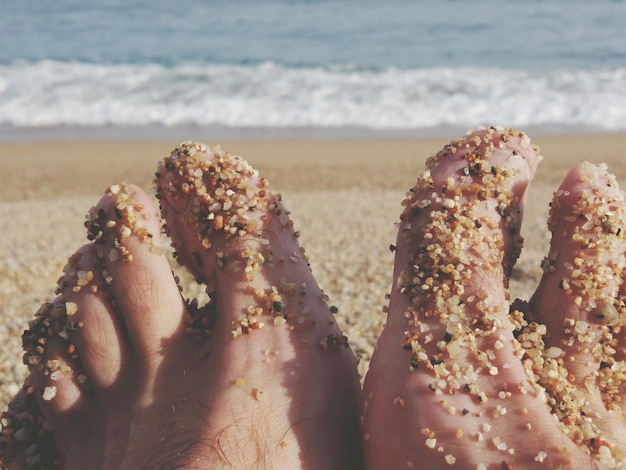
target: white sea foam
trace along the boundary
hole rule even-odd
[[[37,62],[18,62],[0,66],[0,125],[9,127],[135,125],[251,127],[260,128],[278,127],[285,128],[316,127],[328,128],[361,127],[376,129],[424,129],[445,126],[467,127],[496,123],[521,127],[548,125],[618,131],[626,131],[626,68],[600,71],[582,70],[555,70],[546,72],[476,68],[383,69],[371,70],[346,67],[290,68],[270,63],[249,66],[227,65],[185,64],[169,67],[154,64],[136,65],[108,65],[44,60]]]

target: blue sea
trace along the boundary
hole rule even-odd
[[[302,136],[435,135],[484,125],[499,124],[547,133],[626,131],[626,0],[217,0],[2,0],[0,7],[0,139],[109,137],[116,138],[179,136],[196,133],[211,136]]]

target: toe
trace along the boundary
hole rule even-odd
[[[43,307],[24,336],[26,355],[32,374],[32,390],[44,417],[54,424],[54,440],[60,455],[68,462],[96,461],[108,452],[110,457],[128,444],[124,440],[134,413],[138,413],[153,400],[153,387],[161,370],[164,341],[182,330],[185,306],[162,248],[159,244],[160,222],[151,199],[135,186],[116,185],[111,187],[88,215],[86,225],[91,243],[82,247],[69,260],[59,281],[57,300]]]
[[[31,387],[27,385],[14,397],[6,411],[1,415],[0,456],[0,466],[11,470],[29,468],[42,468],[46,465],[51,469],[58,461],[58,454],[50,430],[49,424],[42,415]]]
[[[552,235],[550,252],[543,262],[544,272],[541,282],[531,301],[531,309],[537,321],[546,325],[545,342],[549,358],[540,365],[533,361],[535,372],[550,395],[554,412],[568,425],[569,433],[577,441],[589,447],[593,453],[598,453],[603,441],[608,441],[615,452],[626,447],[622,411],[620,406],[623,377],[623,360],[617,353],[626,320],[621,293],[626,249],[624,234],[626,227],[626,205],[614,176],[607,171],[606,166],[583,163],[570,171],[552,201],[549,225]]]
[[[427,162],[428,168],[408,194],[400,220],[394,277],[386,326],[378,342],[364,387],[364,435],[367,461],[375,468],[383,468],[390,461],[394,468],[436,468],[457,462],[476,468],[487,468],[504,463],[529,462],[539,468],[561,468],[564,453],[577,451],[554,426],[537,390],[522,367],[509,316],[508,274],[521,248],[520,226],[525,192],[539,157],[527,136],[515,130],[490,128],[452,142]]]
[[[31,468],[31,462],[51,464],[57,459],[57,445],[53,444],[52,431],[64,428],[85,406],[81,377],[84,377],[82,366],[76,355],[74,346],[69,339],[67,324],[68,312],[73,314],[73,307],[68,305],[63,296],[59,295],[53,302],[43,304],[23,334],[24,361],[28,366],[31,373],[24,383],[22,391],[13,400],[5,417],[11,438],[10,442],[16,461],[25,459],[26,463],[20,463],[16,468]]]
[[[355,359],[336,322],[325,296],[314,279],[292,223],[279,194],[272,191],[267,182],[242,158],[203,144],[184,143],[161,163],[156,178],[157,193],[166,225],[179,261],[190,269],[198,280],[205,283],[217,311],[210,340],[217,350],[211,361],[226,364],[218,381],[228,391],[235,385],[251,391],[249,399],[223,404],[224,415],[216,416],[216,420],[227,417],[230,422],[243,419],[247,422],[262,413],[262,422],[273,422],[274,431],[266,433],[267,447],[277,452],[276,461],[288,462],[287,454],[296,457],[292,450],[299,449],[299,465],[323,468],[351,468],[358,457],[357,426],[359,389]],[[260,396],[272,396],[273,407],[265,408]],[[229,437],[235,428],[245,437],[250,431],[229,425]],[[310,397],[312,383],[315,387],[315,397]]]
[[[576,322],[581,321],[594,326],[595,334],[591,342],[596,344],[602,325],[614,326],[621,322],[616,306],[625,261],[623,255],[625,247],[623,230],[625,219],[624,200],[614,176],[607,172],[604,166],[584,163],[571,170],[552,200],[549,227],[552,233],[550,252],[543,262],[544,274],[541,282],[531,301],[532,306],[551,333],[547,340],[551,345],[560,346],[563,341],[562,334],[556,333],[562,331],[564,319],[571,319]],[[589,370],[583,370],[579,375],[586,376]],[[573,347],[577,350],[582,348],[578,345]],[[581,367],[588,361],[581,361]]]
[[[280,195],[271,190],[267,182],[242,158],[222,151],[219,147],[210,148],[200,144],[187,143],[176,149],[160,166],[156,181],[158,194],[168,233],[171,237],[179,261],[190,269],[199,281],[203,281],[223,314],[217,321],[216,328],[228,329],[232,337],[244,336],[256,329],[289,323],[292,328],[304,331],[315,331],[317,346],[321,338],[339,333],[324,295],[313,278],[303,251],[300,247],[288,211],[284,206]]]
[[[96,247],[96,255],[101,261],[102,270],[101,275],[107,285],[109,300],[116,311],[124,330],[135,350],[149,357],[161,348],[163,338],[169,338],[181,328],[185,311],[184,303],[160,241],[161,223],[152,199],[134,185],[114,185],[109,188],[105,195],[90,212],[86,225]]]
[[[30,388],[45,416],[50,419],[56,420],[64,414],[78,406],[82,394],[79,382],[82,370],[75,354],[73,345],[67,340],[59,336],[46,338],[45,347],[40,355],[27,353],[31,373],[30,382]]]
[[[88,390],[93,386],[98,390],[104,390],[112,386],[119,378],[122,368],[123,358],[128,352],[122,319],[113,307],[110,289],[110,277],[95,244],[89,244],[84,246],[69,259],[64,269],[64,274],[60,281],[58,291],[61,296],[66,314],[61,334],[68,342],[68,348],[80,361],[81,369],[76,371],[77,377],[83,389]]]
[[[74,410],[79,406],[81,392],[77,379],[76,371],[80,370],[80,365],[73,354],[65,331],[66,319],[66,307],[63,297],[59,296],[52,302],[43,304],[23,334],[24,361],[30,371],[30,375],[26,379],[22,389],[12,401],[7,411],[2,417],[2,436],[0,440],[0,462],[10,468],[35,468],[38,464],[51,465],[58,459],[57,447],[53,442],[51,422],[60,423],[69,410]]]

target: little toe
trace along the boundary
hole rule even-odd
[[[56,420],[69,411],[78,406],[82,394],[78,376],[82,373],[82,367],[78,361],[72,343],[62,337],[64,332],[60,331],[62,336],[57,335],[45,338],[45,346],[39,351],[35,351],[30,347],[26,347],[26,356],[31,374],[27,383],[29,392],[33,394],[38,402],[43,413],[46,417]],[[51,304],[51,312],[55,309],[64,310],[64,306]],[[24,342],[32,341],[34,335]]]
[[[24,359],[31,373],[24,386],[23,413],[15,426],[35,432],[26,450],[18,452],[21,458],[35,459],[45,468],[54,468],[56,459],[84,462],[96,457],[92,452],[98,447],[85,444],[85,438],[99,434],[95,430],[103,427],[103,421],[92,418],[102,410],[102,401],[106,401],[107,394],[102,392],[119,380],[123,350],[121,329],[115,314],[108,304],[107,286],[101,275],[101,266],[94,244],[87,244],[70,257],[59,280],[56,300],[42,306],[23,334]]]
[[[60,295],[52,302],[43,304],[23,334],[24,362],[28,365],[30,373],[17,396],[12,400],[7,411],[2,418],[2,438],[0,438],[0,463],[5,468],[40,468],[53,468],[59,456],[51,433],[59,424],[61,428],[69,413],[77,409],[82,395],[75,371],[80,370],[80,365],[72,353],[71,344],[67,339],[65,330],[66,320],[66,307],[63,299]]]
[[[626,203],[615,178],[604,165],[584,163],[572,169],[554,196],[549,222],[552,238],[550,251],[543,263],[544,273],[541,282],[530,303],[532,318],[546,326],[544,340],[547,356],[542,362],[532,361],[534,372],[548,392],[553,411],[566,425],[570,436],[578,443],[589,448],[591,452],[608,461],[624,463],[626,444],[624,418],[620,404],[624,378],[624,363],[618,352],[626,320],[622,292],[626,245]]]
[[[364,386],[363,428],[366,462],[373,468],[438,468],[460,462],[467,468],[500,468],[507,464],[529,468],[566,468],[569,457],[582,457],[576,448],[556,427],[541,398],[541,393],[529,378],[521,363],[509,314],[508,274],[521,250],[520,226],[526,189],[539,159],[538,150],[522,132],[491,127],[452,142],[427,162],[427,169],[407,196],[399,225],[394,276],[386,326],[378,342]]]
[[[11,470],[19,470],[27,468],[54,468],[59,461],[57,449],[50,431],[50,426],[43,416],[31,387],[27,384],[12,400],[7,409],[2,415],[0,421],[1,425],[0,442],[0,468]]]

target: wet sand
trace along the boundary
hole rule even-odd
[[[446,143],[446,139],[298,140],[219,141],[224,149],[243,156],[266,176],[274,188],[282,192],[319,283],[339,310],[337,318],[361,360],[360,371],[365,372],[376,340],[384,321],[385,294],[389,291],[393,258],[388,246],[395,241],[395,223],[399,215],[404,194],[413,184],[426,159]],[[135,183],[149,191],[157,161],[169,153],[178,141],[129,142],[56,141],[52,142],[0,143],[0,351],[0,407],[4,409],[10,398],[17,391],[27,372],[21,360],[21,332],[41,303],[52,299],[57,280],[68,257],[87,240],[83,223],[85,214],[109,185],[122,181]],[[626,135],[571,135],[560,137],[537,137],[532,141],[540,146],[544,157],[528,196],[524,225],[525,249],[514,271],[511,287],[512,297],[529,298],[540,275],[540,262],[546,252],[549,239],[545,223],[552,194],[570,167],[584,160],[607,163],[626,189]],[[199,296],[203,290],[181,271],[188,296]]]

